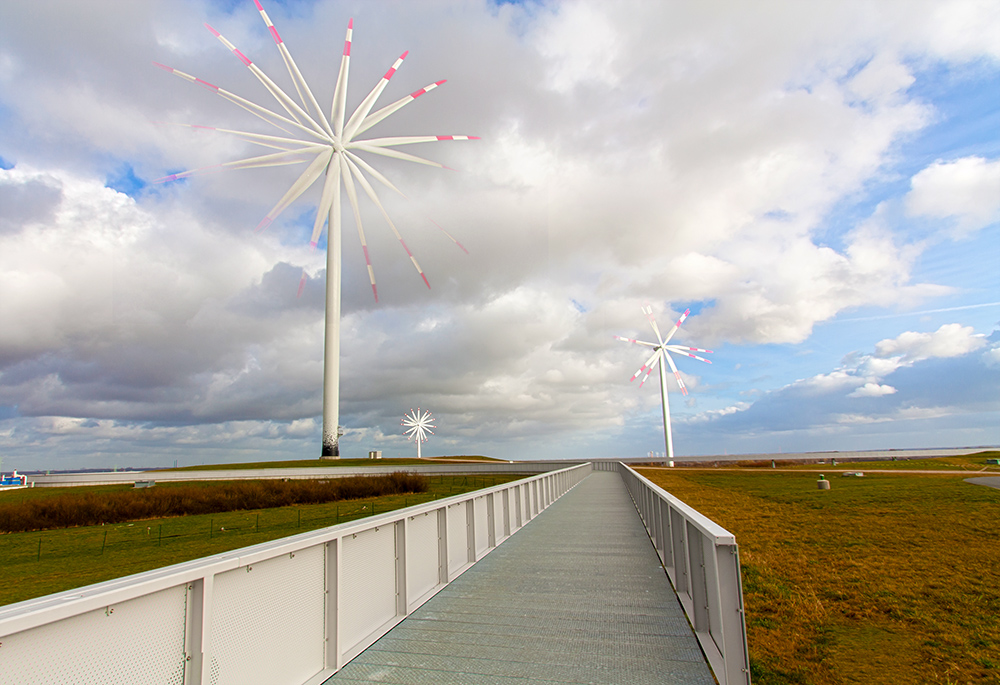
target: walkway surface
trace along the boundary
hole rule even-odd
[[[1000,477],[994,476],[992,477],[986,477],[968,478],[964,480],[966,482],[1000,489]]]
[[[632,685],[673,683],[714,685],[714,680],[623,483],[618,473],[595,472],[394,628],[326,682],[330,685],[365,683],[464,685],[532,683],[578,683]]]

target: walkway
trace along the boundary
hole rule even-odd
[[[595,472],[438,594],[326,682],[330,685],[365,683],[460,685],[535,683],[694,684],[713,685],[714,680],[618,473]]]

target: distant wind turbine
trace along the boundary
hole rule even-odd
[[[649,306],[643,306],[642,311],[646,315],[657,338],[657,344],[619,336],[613,336],[618,340],[654,348],[654,352],[631,378],[630,382],[646,372],[639,384],[641,386],[649,376],[653,368],[659,365],[665,441],[667,452],[667,459],[672,461],[674,457],[669,410],[666,374],[663,359],[669,365],[683,394],[687,395],[687,389],[680,374],[669,353],[671,352],[689,357],[711,364],[711,361],[696,355],[691,352],[712,353],[711,350],[684,346],[667,344],[690,313],[690,308],[684,312],[666,337],[662,337]]]
[[[428,435],[433,435],[433,429],[437,427],[433,424],[433,420],[429,411],[422,411],[418,408],[417,410],[411,410],[409,414],[404,415],[401,424],[404,428],[404,435],[407,435],[408,440],[415,440],[417,447],[417,458],[421,459],[421,443],[428,441]]]
[[[211,26],[205,25],[259,80],[279,104],[284,114],[272,111],[199,78],[158,63],[158,67],[208,89],[282,131],[286,135],[268,135],[202,126],[189,126],[228,134],[277,152],[169,175],[157,181],[162,183],[209,171],[291,165],[309,162],[307,167],[256,228],[262,231],[323,175],[325,179],[310,242],[315,249],[325,224],[328,228],[326,310],[322,456],[339,457],[339,379],[341,288],[341,185],[346,193],[354,215],[374,297],[378,302],[378,292],[357,198],[358,184],[379,210],[426,286],[431,288],[425,274],[380,202],[369,177],[383,186],[403,195],[387,178],[358,155],[366,153],[443,168],[445,166],[392,148],[402,145],[449,140],[471,140],[477,137],[461,135],[405,136],[358,139],[361,134],[426,93],[446,82],[437,81],[373,112],[374,104],[409,52],[403,52],[351,115],[346,117],[346,97],[354,20],[349,21],[329,118],[325,115],[259,0],[253,0],[275,42],[291,78],[298,100],[293,99],[237,48]],[[466,249],[447,232],[441,229],[460,249]],[[307,278],[304,270],[299,285],[300,294]]]

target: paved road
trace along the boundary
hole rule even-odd
[[[676,683],[710,685],[715,682],[618,473],[595,472],[329,679],[327,685],[355,685],[359,683],[462,685],[543,683],[646,684]]]

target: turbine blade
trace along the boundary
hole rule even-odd
[[[407,196],[403,193],[383,175],[359,156],[354,154],[347,150],[343,151],[353,162],[366,171],[377,180],[387,187],[396,192],[405,198]]]
[[[697,355],[689,353],[685,350],[696,348],[687,348],[671,345],[666,348],[671,351],[706,363],[711,364],[711,360],[706,359]],[[706,350],[698,350],[701,351],[710,352]]]
[[[657,347],[657,344],[624,337],[616,335],[613,335],[614,338],[620,341],[641,345],[651,347]]]
[[[297,298],[300,298],[301,296],[307,281],[307,273],[305,269],[303,269],[299,284],[297,291]]]
[[[320,153],[300,176],[279,201],[260,222],[255,231],[259,232],[267,228],[277,216],[308,189],[325,170],[331,159],[333,152],[333,148],[328,148]]]
[[[344,147],[351,149],[361,150],[388,157],[423,164],[440,168],[447,168],[442,164],[394,150],[390,148],[370,147],[365,144],[365,141],[355,141]]]
[[[370,112],[376,100],[381,94],[391,78],[408,55],[408,50],[400,56],[383,76],[358,107],[348,121],[344,129],[343,136],[343,140],[349,141],[353,136],[361,124]]]
[[[685,397],[688,393],[686,387],[678,370],[669,354],[665,353],[664,356],[666,360],[674,374],[682,393]]]
[[[347,164],[346,156],[339,156],[341,164],[341,174],[353,212],[366,262],[370,280],[376,302],[378,302],[377,289],[373,270],[371,262],[358,204],[356,191],[351,172]]]
[[[481,140],[476,136],[466,136],[462,135],[444,136],[403,136],[389,137],[368,139],[361,141],[357,141],[367,145],[377,147],[386,147],[400,145],[453,140]]]
[[[671,331],[663,342],[665,343],[669,341],[677,331],[681,325],[689,315],[691,309],[686,309],[684,313],[680,317],[676,323]]]
[[[319,105],[291,55],[259,0],[254,1],[278,48],[301,101],[304,107],[312,106],[317,118],[325,131],[332,137],[333,133],[322,109]]]
[[[642,367],[634,374],[630,380],[630,382],[635,380],[635,378],[645,371],[647,378],[650,371],[654,368],[659,356],[662,354],[662,350],[658,348],[644,363]]]
[[[348,25],[340,68],[334,94],[330,118],[337,136],[341,136],[344,128],[344,119],[346,103],[346,92],[348,83],[351,46],[353,27],[353,19],[350,19]]]
[[[326,136],[316,130],[306,127],[299,123],[247,100],[233,93],[201,79],[181,71],[154,61],[154,65],[183,79],[201,86],[232,102],[238,106],[270,124],[288,133],[286,126],[295,128],[321,141],[329,142]]]
[[[294,164],[306,161],[305,156],[320,153],[324,150],[333,150],[328,146],[312,146],[298,150],[281,152],[203,167],[173,174],[154,180],[153,183],[161,183],[175,180],[210,171],[229,169],[254,168]]]
[[[284,150],[294,150],[314,146],[314,143],[305,142],[301,140],[277,136],[273,136],[200,125],[166,122],[162,122],[162,125],[175,126],[200,130],[204,130],[232,135],[248,142],[275,149]]]
[[[445,83],[447,80],[441,80],[425,87],[406,96],[367,116],[362,122],[354,133],[356,135],[362,133],[413,101],[422,95]]]
[[[433,220],[428,217],[428,220],[432,223],[446,235],[450,240],[467,254],[470,252],[456,239],[447,231]]]
[[[282,106],[291,117],[300,123],[307,122],[318,132],[323,132],[320,126],[296,103],[261,70],[229,41],[206,22],[205,27],[240,59]]]
[[[669,345],[670,349],[678,351],[682,353],[686,351],[700,352],[705,353],[713,353],[713,350],[677,345]]]
[[[643,310],[646,314],[648,320],[658,340],[661,346],[664,342],[653,315],[651,307],[646,306]]]
[[[327,166],[327,175],[322,191],[320,203],[314,223],[310,244],[314,249],[317,245],[323,226],[332,209],[336,193],[339,197],[341,169],[339,160]]]
[[[392,231],[403,247],[420,276],[430,290],[430,285],[421,267],[403,239],[388,215],[372,187],[368,181],[350,159],[345,159],[347,165],[369,197],[379,210]]]

